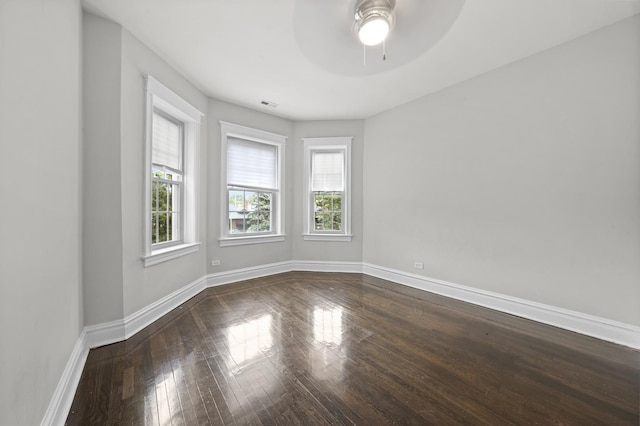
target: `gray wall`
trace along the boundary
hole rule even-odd
[[[364,124],[364,120],[333,120],[331,121],[307,121],[294,123],[294,137],[291,146],[293,153],[291,188],[293,199],[291,221],[293,229],[291,237],[292,245],[292,260],[327,261],[343,261],[362,262],[363,234],[362,216],[363,194],[363,178]],[[352,147],[351,183],[352,189],[352,233],[355,237],[349,242],[303,241],[303,203],[306,197],[303,191],[303,184],[305,177],[303,173],[303,145],[302,138],[323,137],[339,137],[342,136],[353,136]]]
[[[0,425],[32,425],[40,423],[82,328],[81,241],[81,62],[81,10],[78,0],[5,0],[0,3],[0,155],[2,165],[0,236]]]
[[[366,120],[365,126],[364,189],[365,262],[535,301],[640,326],[640,17],[635,17]],[[425,270],[413,269],[413,261],[424,262]]]
[[[200,239],[202,243],[198,252],[144,269],[141,258],[144,253],[143,237],[144,148],[145,74],[151,75],[207,115],[207,98],[183,77],[118,24],[90,14],[84,14],[84,38],[85,162],[85,248],[86,258],[84,271],[85,287],[84,305],[87,325],[122,319],[196,280],[205,275],[206,247],[206,202],[200,202]],[[200,199],[206,200],[207,121],[205,116],[201,126]],[[107,182],[103,176],[111,177]]]
[[[198,279],[205,275],[206,248],[206,202],[200,201],[200,219],[199,238],[202,243],[198,252],[150,267],[144,268],[140,258],[144,251],[143,241],[144,145],[144,74],[151,75],[206,115],[201,122],[200,153],[200,199],[205,201],[207,192],[207,175],[206,162],[208,150],[207,135],[207,98],[187,80],[127,31],[123,29],[122,38],[122,98],[121,111],[122,133],[122,151],[121,162],[122,172],[123,260],[124,282],[124,314],[129,315]]]
[[[120,26],[110,21],[85,13],[83,19],[83,175],[84,182],[83,201],[83,254],[84,311],[86,324],[98,324],[123,318],[123,252],[121,183],[121,125],[120,116],[121,94],[121,56],[122,30]]]

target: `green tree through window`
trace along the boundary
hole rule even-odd
[[[249,214],[249,232],[269,232],[271,229],[271,194],[269,193],[260,192],[255,195],[250,202],[251,207],[251,211]]]
[[[314,192],[314,207],[315,211],[314,215],[315,223],[315,230],[320,231],[342,231],[342,192]]]
[[[155,170],[154,173],[154,179],[152,182],[152,244],[160,243],[174,240],[176,231],[173,226],[177,213],[174,206],[175,201],[173,197],[177,196],[178,185],[171,183],[174,178],[173,174]]]

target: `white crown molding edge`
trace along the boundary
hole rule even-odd
[[[612,320],[527,300],[456,284],[371,264],[363,263],[363,270],[364,274],[391,281],[403,285],[470,303],[556,327],[603,340],[619,344],[636,349],[640,349],[640,327]]]
[[[118,342],[127,339],[207,288],[292,271],[360,273],[383,279],[402,285],[448,297],[528,319],[640,350],[640,327],[582,313],[500,294],[477,289],[380,266],[358,262],[335,262],[294,260],[210,274],[202,277],[123,319],[84,327],[78,338],[40,426],[64,424],[70,408],[88,355],[89,349]]]

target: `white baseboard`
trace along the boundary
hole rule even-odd
[[[86,326],[83,331],[86,335],[85,340],[86,347],[90,349],[122,341],[129,338],[141,330],[191,298],[195,296],[205,289],[206,280],[205,277],[201,277],[157,301],[137,311],[121,320],[117,320],[95,325]]]
[[[270,264],[245,268],[217,273],[210,274],[206,276],[207,287],[213,287],[228,284],[245,280],[258,278],[291,271],[291,262],[281,262]]]
[[[124,320],[116,320],[95,325],[85,326],[83,331],[86,335],[85,340],[85,344],[88,350],[94,348],[114,343],[125,339],[125,325]]]
[[[124,339],[127,339],[160,318],[201,292],[206,288],[206,281],[205,277],[200,277],[194,281],[153,303],[125,317],[124,322]]]
[[[291,271],[332,272],[357,273],[362,273],[363,264],[360,262],[340,262],[334,261],[330,262],[302,260],[295,260],[291,262]]]
[[[43,418],[41,422],[41,426],[57,425],[61,426],[65,424],[70,409],[82,374],[89,350],[86,345],[85,340],[86,335],[84,329],[78,338],[69,358]]]
[[[561,308],[469,287],[405,272],[365,263],[363,267],[363,273],[369,275],[421,290],[441,295],[492,309],[557,327],[640,350],[640,327]]]

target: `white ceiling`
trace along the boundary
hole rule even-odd
[[[296,30],[318,22],[300,22],[300,8],[313,7],[314,2],[332,2],[334,13],[350,17],[354,1],[336,0],[82,0],[85,9],[119,23],[164,59],[208,96],[297,120],[365,118],[598,29],[640,12],[640,0],[465,0],[457,17],[430,49],[403,64],[394,64],[392,60],[394,52],[392,39],[387,47],[389,65],[374,72],[364,66],[362,73],[338,73],[309,59],[314,53],[296,35]],[[318,35],[335,45],[335,61],[352,60],[353,50],[344,43],[332,43],[332,34]],[[367,64],[373,68],[380,59],[380,50],[372,47],[367,54]],[[404,14],[415,0],[396,0],[397,14],[405,7]],[[259,105],[263,99],[280,105],[275,109]],[[430,26],[437,17],[425,16],[424,26]],[[354,37],[353,42],[358,50],[358,61],[362,61],[362,51]],[[404,21],[398,17],[394,31],[399,31]]]

